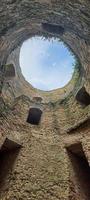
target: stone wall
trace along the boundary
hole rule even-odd
[[[89,0],[78,0],[74,1],[68,0],[36,0],[20,0],[1,0],[0,3],[0,139],[0,165],[1,169],[0,180],[0,199],[3,200],[48,200],[89,200],[90,176],[89,178],[90,169],[88,163],[90,164],[90,105],[86,106],[76,100],[76,95],[80,88],[85,87],[86,91],[90,94],[90,23],[90,5]],[[64,88],[49,92],[45,92],[35,89],[25,81],[21,73],[19,62],[19,53],[22,42],[35,35],[42,36],[48,38],[53,36],[64,41],[64,42],[71,50],[79,61],[80,63],[80,70],[73,77],[69,84]],[[39,126],[26,123],[30,107],[39,107],[43,112]],[[42,24],[43,22],[60,25],[64,30],[63,34],[59,35],[47,32],[43,29]],[[5,77],[5,66],[8,64],[13,64],[15,68],[15,77]],[[35,102],[33,97],[42,97],[42,102]],[[15,144],[19,144],[21,148],[15,148]],[[5,138],[8,138],[7,146],[5,144]],[[84,170],[87,168],[88,173]]]

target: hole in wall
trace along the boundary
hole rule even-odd
[[[72,191],[69,192],[72,193],[72,198],[76,197],[75,198],[75,199],[84,200],[89,200],[90,196],[90,168],[88,162],[86,158],[83,150],[82,145],[83,144],[80,143],[72,145],[67,149],[70,161],[70,182],[71,182],[73,186]]]
[[[27,120],[27,122],[33,125],[38,125],[40,123],[42,112],[39,108],[30,108]]]
[[[8,153],[4,152],[0,153],[0,173],[1,171],[0,176],[0,199],[3,195],[4,194],[5,196],[8,191],[10,186],[10,181],[12,181],[13,177],[12,178],[13,165],[15,168],[15,163],[19,153],[20,149],[15,149],[11,151],[6,152]],[[10,178],[11,176],[11,180]]]
[[[15,141],[12,140],[8,138],[6,138],[0,150],[0,154],[2,152],[6,152],[11,151],[17,149],[21,147],[21,145]]]
[[[63,27],[59,25],[55,24],[46,23],[42,23],[42,26],[43,30],[44,30],[50,33],[61,35],[63,35],[65,31]]]
[[[61,88],[68,84],[72,77],[74,70],[75,63],[76,61],[74,56],[68,49],[64,44],[64,43],[57,39],[51,38],[52,39],[48,39],[40,37],[32,37],[32,38],[25,41],[21,47],[20,54],[20,58],[19,58],[21,70],[24,77],[33,87],[44,91],[50,91],[56,89]]]
[[[0,176],[0,199],[4,193],[5,195],[8,190],[9,188],[10,181],[14,180],[12,176],[13,166],[15,166],[15,163],[19,153],[21,145],[7,138],[6,138],[0,150],[0,173],[1,171]]]
[[[81,104],[87,106],[90,104],[90,96],[87,92],[85,88],[86,87],[82,87],[78,92],[76,96],[76,100]]]

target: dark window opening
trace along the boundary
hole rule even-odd
[[[21,147],[21,144],[18,143],[8,138],[6,138],[0,150],[0,153],[3,152],[11,151],[15,149],[17,149]]]
[[[90,196],[90,168],[87,160],[84,153],[81,143],[79,143],[77,144],[72,145],[67,149],[68,151],[68,153],[70,161],[70,184],[71,186],[70,191],[70,195],[71,199],[73,199],[78,200],[76,199],[83,200],[89,200]]]
[[[54,34],[63,35],[64,31],[64,28],[61,26],[54,24],[46,23],[42,23],[42,28],[46,31]]]
[[[30,108],[29,113],[27,120],[27,122],[34,125],[38,125],[40,121],[42,113],[42,111],[40,109],[36,108]]]
[[[5,66],[5,77],[8,78],[15,77],[15,69],[13,64],[8,64],[6,65]]]
[[[0,176],[0,198],[1,200],[4,193],[6,196],[6,192],[7,193],[10,186],[10,180],[14,179],[13,180],[13,181],[15,180],[13,176],[13,171],[14,167],[12,166],[15,166],[16,160],[18,156],[20,149],[21,145],[7,138],[6,138],[3,144],[0,149],[0,173],[1,171]]]
[[[85,88],[86,87],[82,87],[78,92],[76,96],[76,100],[82,104],[86,106],[88,106],[90,103],[90,96],[87,92]]]

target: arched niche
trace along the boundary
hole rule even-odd
[[[82,87],[78,92],[76,96],[76,100],[81,104],[87,106],[90,104],[90,96],[87,92],[85,88],[86,87]]]

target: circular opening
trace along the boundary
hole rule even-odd
[[[71,79],[74,71],[75,62],[75,58],[71,52],[69,50],[64,44],[64,43],[58,40],[53,38],[49,40],[41,37],[31,37],[33,38],[29,39],[22,44],[20,52],[20,65],[22,72],[22,73],[25,78],[32,86],[36,88],[44,91],[48,91],[64,87]]]

